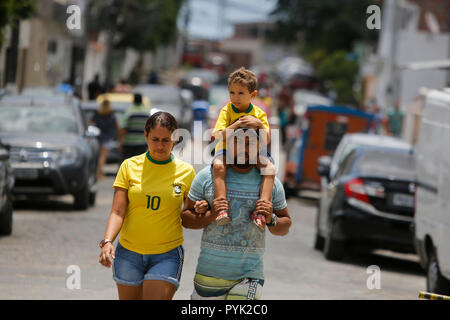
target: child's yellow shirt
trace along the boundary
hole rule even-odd
[[[240,112],[230,101],[227,105],[222,108],[215,126],[214,132],[222,131],[232,124],[240,118],[249,115],[255,117],[261,121],[267,133],[270,133],[270,128],[267,116],[267,114],[259,107],[250,103],[249,107],[246,111]],[[226,148],[221,141],[216,145],[215,152],[217,153],[218,151]]]

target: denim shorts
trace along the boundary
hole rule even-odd
[[[168,282],[174,285],[178,288],[179,287],[184,259],[184,247],[180,246],[165,253],[159,254],[153,254],[143,255],[127,249],[118,243],[115,253],[115,257],[113,265],[113,278],[117,284],[133,286],[141,286],[145,280],[160,280]]]

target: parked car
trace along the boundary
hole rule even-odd
[[[13,206],[12,191],[14,184],[14,178],[11,167],[9,159],[9,147],[0,142],[0,235],[9,235],[12,233],[13,215]]]
[[[338,168],[334,175],[330,176],[330,164],[333,160],[329,157],[320,157],[318,171],[321,177],[322,189],[317,212],[315,248],[323,251],[326,258],[332,260],[341,260],[349,247],[356,245],[364,249],[386,249],[406,253],[414,253],[413,233],[415,178],[415,160],[411,145],[405,142],[390,143],[380,137],[377,146],[370,143],[352,146],[351,150],[338,164]],[[367,135],[369,140],[378,138]]]
[[[95,127],[88,127],[77,101],[63,97],[45,97],[41,98],[21,96],[7,96],[0,101],[0,138],[2,142],[10,146],[10,156],[15,182],[13,193],[27,195],[39,194],[48,195],[57,195],[72,194],[74,198],[74,209],[87,209],[89,205],[95,203],[97,189],[96,172],[99,148],[97,140],[99,129]]]
[[[191,91],[185,89],[181,89],[175,86],[167,85],[154,85],[146,84],[144,85],[139,85],[135,87],[135,91],[139,92],[149,98],[153,107],[170,113],[175,117],[180,127],[189,129],[192,118],[191,104],[193,99]]]
[[[450,295],[450,154],[449,150],[450,140],[450,89],[445,90],[433,90],[427,93],[421,121],[418,142],[416,147],[417,163],[417,180],[415,226],[415,243],[422,267],[427,270],[427,291],[430,292]]]
[[[210,92],[211,86],[219,83],[220,78],[216,71],[212,70],[204,69],[194,69],[182,75],[179,81],[178,86],[183,89],[187,89],[191,91],[193,95],[193,100],[203,100],[208,101]]]
[[[353,133],[344,135],[337,147],[331,159],[330,170],[329,176],[332,178],[334,177],[340,165],[345,157],[358,146],[377,146],[379,145],[387,147],[396,148],[409,148],[410,146],[404,141],[400,139],[387,136],[378,135],[374,134],[358,133]],[[323,182],[323,179],[320,180]]]
[[[104,93],[106,94],[101,94],[97,97],[96,101],[99,103],[104,102],[102,101],[106,99],[108,100],[113,104],[119,105],[123,105],[121,106],[126,109],[131,106],[134,100],[134,94],[132,93]],[[149,110],[151,107],[151,102],[147,96],[143,95],[142,98],[142,102]],[[136,93],[141,93],[137,91],[136,91]]]

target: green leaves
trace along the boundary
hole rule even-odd
[[[355,104],[354,84],[358,74],[358,61],[355,55],[350,54],[356,43],[368,43],[375,44],[378,38],[379,31],[367,29],[367,8],[373,4],[381,6],[383,0],[278,0],[278,5],[271,15],[276,21],[276,27],[273,33],[273,40],[291,43],[297,43],[301,49],[301,53],[313,64],[318,78],[325,89],[335,91],[337,95],[336,103]]]
[[[2,46],[4,38],[4,31],[5,27],[9,25],[16,28],[18,24],[21,19],[25,19],[31,17],[35,12],[36,0],[0,0],[0,47]]]
[[[381,4],[379,0],[280,0],[272,15],[278,23],[274,35],[274,39],[279,39],[286,42],[301,41],[305,50],[309,52],[319,49],[325,50],[328,53],[341,49],[350,50],[355,41],[372,41],[376,40],[378,36],[378,32],[373,30],[368,30],[366,26],[366,21],[368,17],[366,13],[367,7],[372,4]]]
[[[131,47],[139,51],[153,50],[161,44],[168,44],[175,38],[177,30],[177,21],[178,13],[184,0],[111,0],[107,1],[97,1],[91,2],[88,12],[88,27],[90,32],[108,31],[114,35],[114,47],[119,48]]]

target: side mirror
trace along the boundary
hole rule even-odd
[[[328,177],[329,176],[332,158],[329,156],[322,156],[318,158],[318,166],[317,171],[320,176]]]
[[[88,137],[93,138],[98,138],[96,137],[100,136],[101,131],[98,127],[90,125],[87,129],[85,134],[87,138]]]

